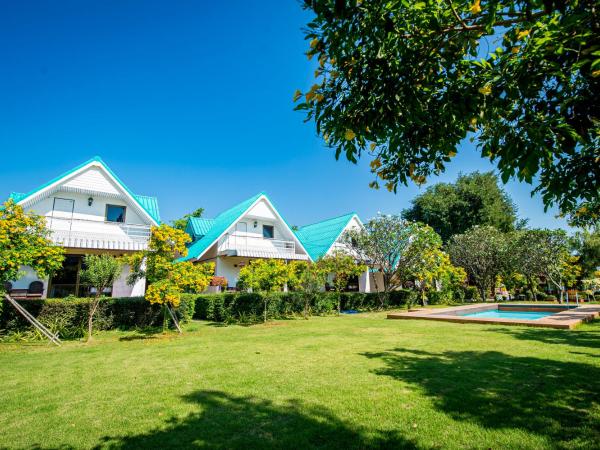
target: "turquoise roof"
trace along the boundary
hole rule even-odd
[[[212,220],[212,227],[206,230],[204,236],[189,246],[188,255],[180,260],[188,260],[198,258],[232,225],[264,194],[260,193],[244,201],[221,213]]]
[[[99,163],[107,172],[111,174],[124,190],[129,193],[142,209],[146,212],[158,223],[160,223],[160,217],[157,199],[154,197],[143,196],[134,194],[103,161],[99,156],[96,156],[51,180],[39,187],[27,193],[18,193],[14,192],[10,194],[9,198],[14,200],[15,202],[19,202],[35,194],[50,185],[68,176],[93,162]]]
[[[301,242],[314,262],[324,256],[339,237],[352,218],[356,216],[354,212],[345,215],[329,219],[309,225],[303,226],[296,231],[296,235]]]
[[[187,222],[185,231],[191,236],[194,242],[207,234],[209,230],[213,227],[214,223],[214,219],[201,218],[197,217],[190,217]]]

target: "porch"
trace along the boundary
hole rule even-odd
[[[100,220],[73,218],[47,217],[48,227],[51,231],[51,239],[58,245],[71,248],[101,249],[112,250],[138,251],[146,249],[150,234],[150,226],[128,224],[120,222],[111,222]]]

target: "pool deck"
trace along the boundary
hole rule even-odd
[[[547,305],[524,304],[520,305],[500,303],[491,303],[489,304],[477,304],[455,307],[426,309],[426,308],[411,310],[407,312],[397,312],[388,314],[387,319],[430,320],[448,321],[452,322],[507,325],[516,325],[562,329],[571,329],[583,322],[589,321],[600,316],[600,305],[587,305],[583,304],[578,307],[566,309],[552,315],[535,320],[526,320],[499,318],[491,318],[471,317],[459,315],[497,309],[504,310],[540,312],[544,311],[551,312],[565,308],[566,305],[551,304]]]

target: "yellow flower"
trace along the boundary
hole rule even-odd
[[[491,94],[492,90],[490,85],[486,85],[478,90],[481,94],[486,95],[487,95]]]
[[[356,137],[355,133],[352,130],[348,129],[345,132],[345,139],[349,141],[352,140]]]
[[[592,77],[596,77],[600,76],[600,69],[599,69],[592,71]]]
[[[379,168],[382,164],[379,158],[376,158],[372,160],[370,164],[371,169],[375,170]]]
[[[481,12],[482,10],[481,6],[480,5],[480,0],[475,0],[475,1],[470,8],[470,12],[473,14],[477,14]]]
[[[517,35],[517,39],[520,40],[521,40],[530,34],[530,30],[526,30],[519,32]]]
[[[319,39],[317,38],[315,38],[310,41],[310,47],[313,48],[317,46],[319,42]]]
[[[511,49],[511,53],[515,54],[519,52],[520,48],[519,46],[516,46]]]
[[[372,151],[376,148],[376,144],[375,142],[371,142],[370,145],[370,150]]]
[[[470,124],[472,127],[476,127],[477,122],[477,118],[475,117],[474,117],[470,119]]]

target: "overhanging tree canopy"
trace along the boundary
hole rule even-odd
[[[315,120],[318,132],[336,152],[354,162],[365,152],[372,154],[373,188],[381,182],[391,191],[411,180],[422,185],[428,176],[441,173],[456,153],[458,145],[471,133],[484,155],[496,163],[504,182],[513,177],[536,185],[534,191],[541,194],[546,207],[556,204],[576,224],[592,223],[600,218],[600,19],[596,0],[562,1],[544,0],[452,0],[442,1],[376,0],[305,0],[305,7],[317,14],[307,27],[306,36],[310,41],[309,58],[317,58],[316,82],[307,93],[296,92],[297,109],[306,111],[308,120]]]

